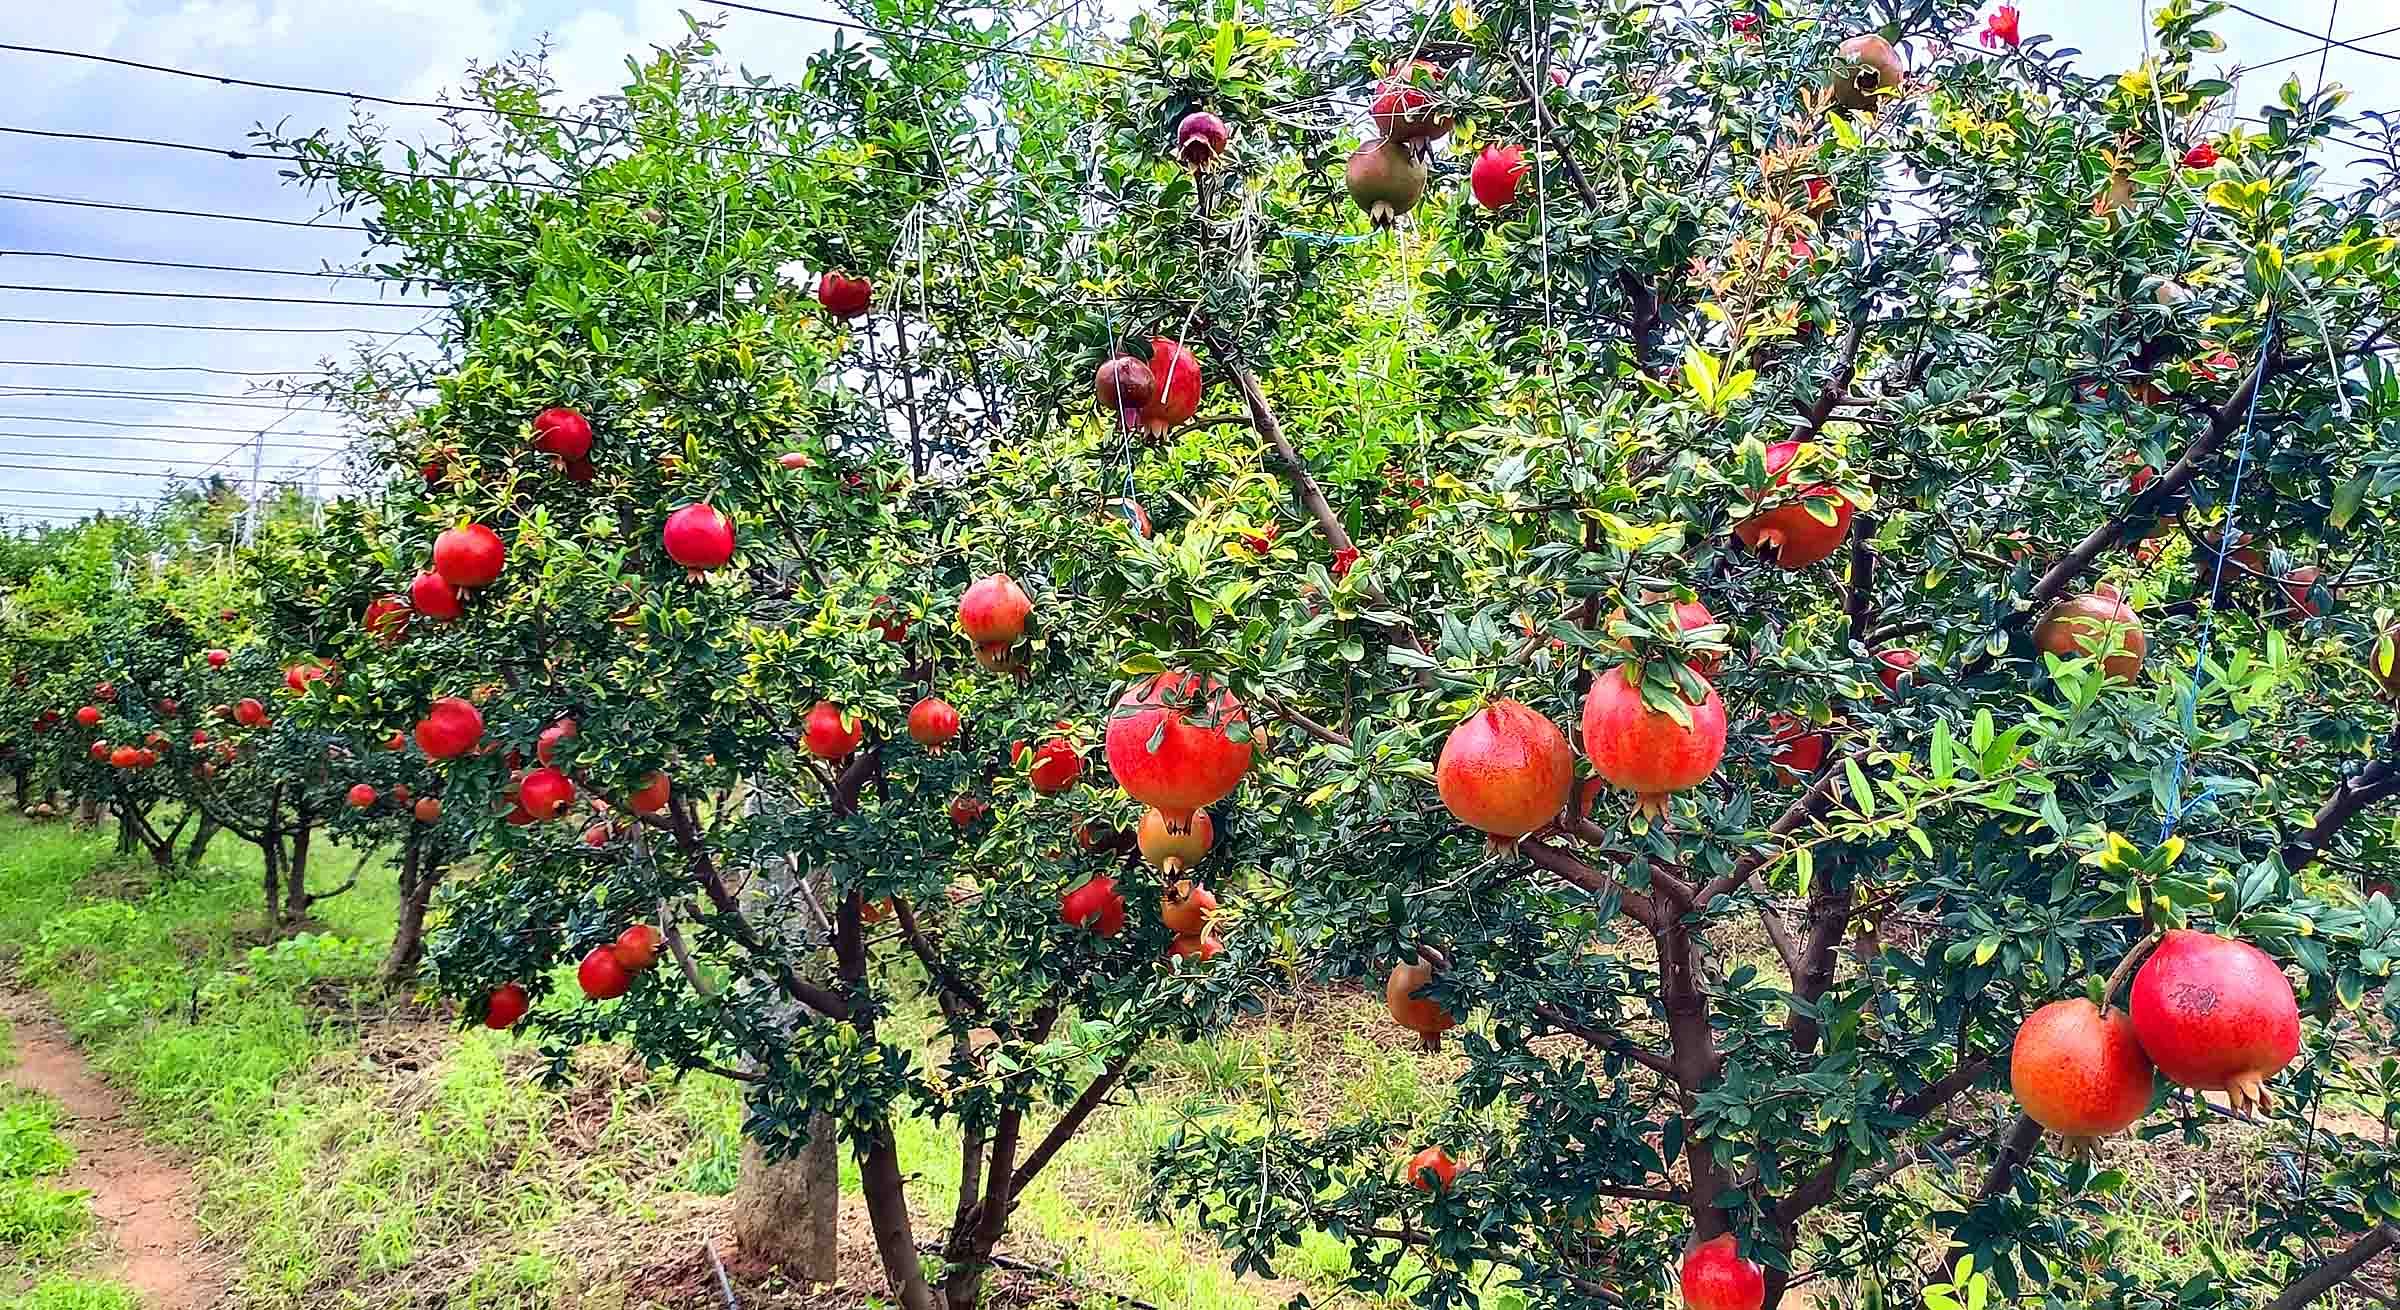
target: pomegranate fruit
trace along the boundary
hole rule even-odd
[[[414,737],[420,749],[431,759],[449,759],[461,756],[474,749],[482,740],[484,725],[480,712],[470,701],[456,697],[446,697],[433,701],[426,716],[415,725]]]
[[[1194,937],[1204,935],[1217,905],[1215,896],[1205,887],[1187,880],[1180,880],[1169,885],[1162,899],[1160,917],[1162,924],[1177,936]]]
[[[265,727],[269,722],[264,706],[254,698],[245,698],[236,705],[234,714],[236,721],[245,726],[254,727]]]
[[[1847,534],[1853,506],[1832,484],[1815,484],[1802,488],[1795,497],[1773,508],[1752,512],[1735,525],[1735,536],[1752,552],[1769,555],[1780,568],[1797,569],[1820,562],[1835,553]],[[1764,466],[1778,489],[1786,486],[1790,468],[1800,459],[1806,448],[1805,442],[1776,442],[1765,449]],[[1804,501],[1823,501],[1830,497],[1834,521],[1828,523],[1816,517]]]
[[[1575,779],[1572,749],[1563,732],[1544,715],[1515,700],[1496,699],[1455,726],[1444,741],[1434,774],[1440,800],[1459,821],[1486,834],[1494,851],[1513,851],[1518,839],[1558,819],[1567,802]]]
[[[866,278],[852,278],[840,270],[827,271],[820,279],[817,293],[820,304],[837,318],[850,319],[866,313],[871,303],[872,285]]]
[[[558,721],[541,732],[537,738],[536,756],[537,762],[543,765],[555,764],[554,755],[560,744],[577,736],[577,725],[574,719],[566,718]]]
[[[2135,1034],[2149,1058],[2171,1081],[2194,1090],[2226,1092],[2237,1113],[2265,1107],[2272,1102],[2264,1083],[2297,1056],[2300,1037],[2295,991],[2274,959],[2250,944],[2198,931],[2169,930],[2135,975],[2128,1006]]]
[[[536,821],[547,821],[557,818],[574,798],[577,790],[566,774],[553,767],[540,767],[526,774],[519,787],[517,804]]]
[[[2111,648],[2102,665],[2108,677],[2128,681],[2139,675],[2147,648],[2146,636],[2136,614],[2113,590],[2105,589],[2063,599],[2052,605],[2035,629],[2034,642],[2040,650],[2066,659]]]
[[[877,630],[886,642],[897,643],[905,641],[910,628],[910,619],[906,613],[897,611],[889,596],[878,596],[873,603],[873,612],[867,625]]]
[[[930,748],[944,745],[957,737],[961,728],[961,717],[947,700],[929,695],[916,703],[909,712],[907,729],[910,737],[919,744]]]
[[[1837,47],[1831,91],[1834,102],[1844,108],[1859,112],[1874,112],[1880,99],[1901,87],[1905,73],[1896,51],[1881,36],[1869,34],[1848,38]]]
[[[1770,743],[1777,748],[1770,758],[1780,779],[1788,784],[1802,781],[1822,767],[1831,746],[1831,735],[1813,729],[1801,720],[1788,714],[1777,713],[1769,717]]]
[[[109,761],[113,767],[120,769],[130,769],[139,765],[140,753],[138,748],[120,745],[113,748],[109,755]]]
[[[968,587],[959,604],[957,622],[962,633],[979,646],[994,645],[1005,647],[1023,638],[1032,607],[1028,596],[1009,574],[1001,573],[980,578]]]
[[[1420,956],[1416,961],[1397,964],[1387,978],[1387,1009],[1396,1023],[1420,1035],[1424,1051],[1431,1052],[1439,1050],[1441,1034],[1456,1026],[1459,1021],[1435,1001],[1415,994],[1434,977],[1434,968]]]
[[[1177,150],[1180,161],[1193,172],[1204,171],[1223,154],[1229,141],[1229,129],[1223,120],[1214,114],[1203,110],[1189,113],[1179,123],[1177,131]]]
[[[1513,203],[1522,180],[1528,170],[1521,147],[1513,144],[1505,146],[1486,146],[1478,155],[1470,170],[1470,189],[1475,200],[1485,208],[1496,210]]]
[[[2076,997],[2052,1002],[2031,1013],[2020,1027],[2012,1045],[2010,1068],[2011,1085],[2026,1114],[2050,1131],[2066,1138],[2071,1151],[2086,1152],[2093,1141],[2125,1131],[2148,1110],[2154,1087],[2152,1062],[2143,1050],[2129,1016],[2123,1010],[2102,1011],[2086,998]]]
[[[953,799],[948,808],[948,813],[954,825],[962,830],[969,827],[990,813],[990,805],[979,797],[961,795]]]
[[[464,607],[454,587],[440,573],[428,571],[420,574],[412,580],[409,590],[409,603],[415,614],[440,622],[454,621],[463,615]]]
[[[111,743],[102,740],[91,743],[87,753],[89,758],[94,761],[106,761],[110,759],[112,751]]]
[[[1878,666],[1877,676],[1887,692],[1895,695],[1899,692],[1901,678],[1913,672],[1920,662],[1920,656],[1916,651],[1903,648],[1894,648],[1877,652],[1875,658]]]
[[[1060,904],[1062,921],[1072,926],[1088,929],[1103,937],[1114,937],[1124,926],[1126,905],[1112,878],[1101,874],[1063,895]]]
[[[413,813],[417,821],[423,823],[432,823],[439,820],[442,810],[440,801],[433,797],[421,797],[414,803]]]
[[[530,1009],[530,999],[526,989],[520,984],[511,982],[495,989],[487,997],[484,1026],[493,1030],[506,1030],[512,1028]]]
[[[846,757],[854,751],[863,739],[863,723],[830,702],[819,701],[810,711],[805,720],[803,743],[809,753],[821,759],[831,760]]]
[[[1043,794],[1054,794],[1066,790],[1080,777],[1083,764],[1082,758],[1071,743],[1063,738],[1052,738],[1031,749],[1028,770],[1029,781],[1034,790]],[[1012,744],[1011,763],[1024,763],[1029,755],[1026,743],[1020,741]]]
[[[221,648],[208,650],[205,657],[206,661],[211,668],[221,669],[230,661],[230,652]]]
[[[488,585],[497,580],[503,571],[506,554],[504,544],[492,529],[478,522],[446,530],[436,537],[432,554],[434,572],[452,588],[469,589]]]
[[[1366,212],[1374,228],[1387,230],[1412,211],[1424,195],[1427,174],[1423,165],[1409,155],[1405,147],[1387,139],[1363,145],[1349,157],[1345,171],[1346,187],[1353,201]]]
[[[1197,961],[1203,964],[1216,957],[1223,949],[1221,941],[1211,933],[1198,936],[1177,936],[1171,942],[1167,952],[1170,958],[1179,961]]]
[[[578,984],[586,996],[593,1000],[608,1000],[623,996],[631,987],[632,975],[619,960],[611,944],[594,947],[582,960],[577,971]]]
[[[369,634],[386,643],[398,642],[405,634],[410,615],[407,602],[397,595],[385,595],[369,603],[364,612],[362,625]]]
[[[1160,673],[1130,688],[1116,705],[1105,737],[1110,772],[1127,795],[1160,811],[1170,831],[1189,830],[1196,810],[1213,804],[1233,791],[1252,764],[1246,711],[1230,693],[1211,680],[1185,673]],[[1229,730],[1238,724],[1244,736],[1237,741]]]
[[[666,807],[671,791],[671,783],[667,774],[658,772],[650,775],[638,789],[628,795],[627,802],[629,808],[639,814],[656,814]]]
[[[1457,1163],[1443,1147],[1436,1145],[1419,1150],[1407,1163],[1406,1173],[1411,1186],[1420,1191],[1429,1192],[1447,1191],[1454,1182],[1457,1172]]]
[[[1197,865],[1213,849],[1214,823],[1206,810],[1194,810],[1191,823],[1178,832],[1171,828],[1165,815],[1154,808],[1146,808],[1137,828],[1137,844],[1144,861],[1170,875]]]
[[[617,938],[611,948],[619,963],[631,972],[643,972],[655,966],[664,937],[657,928],[646,924],[635,924],[624,930]]]
[[[536,449],[568,461],[581,461],[587,456],[593,445],[593,434],[589,423],[583,415],[571,408],[556,407],[542,410],[532,419],[533,442]]]
[[[1154,377],[1145,361],[1132,355],[1116,355],[1103,362],[1095,376],[1095,400],[1101,412],[1118,414],[1123,425],[1128,431],[1141,427],[1143,410],[1155,400],[1157,391]]]
[[[682,507],[669,515],[662,529],[662,544],[669,558],[695,575],[723,566],[731,559],[735,548],[735,531],[731,520],[710,505],[699,503]]]
[[[1759,1310],[1765,1300],[1765,1281],[1762,1267],[1741,1257],[1733,1234],[1722,1234],[1690,1246],[1680,1266],[1680,1288],[1686,1310]]]
[[[78,709],[75,716],[78,723],[85,727],[92,727],[98,725],[102,717],[102,712],[97,706],[87,705]]]
[[[1702,703],[1686,707],[1691,721],[1688,728],[1665,711],[1644,704],[1636,667],[1626,663],[1595,677],[1585,698],[1581,725],[1586,751],[1599,775],[1615,787],[1634,792],[1640,812],[1654,818],[1664,815],[1669,794],[1695,786],[1713,773],[1725,749],[1727,725],[1724,704],[1711,685]]]
[[[2278,581],[2290,611],[2304,618],[2316,618],[2322,612],[2313,595],[2323,571],[2314,565],[2305,565],[2295,569]]]
[[[354,808],[363,809],[371,807],[375,804],[378,798],[377,790],[369,784],[359,783],[352,786],[347,793],[347,802]]]
[[[1704,604],[1696,599],[1674,601],[1674,616],[1678,628],[1685,632],[1717,625],[1717,620]],[[1689,667],[1704,677],[1713,678],[1723,666],[1724,656],[1718,653],[1697,654],[1687,662]],[[1619,606],[1611,611],[1602,627],[1603,631],[1611,631],[1616,623],[1630,621],[1625,607]],[[1619,637],[1614,644],[1618,649],[1632,655],[1636,649],[1630,637]],[[1658,592],[1646,592],[1643,597],[1644,605],[1653,605],[1668,598]]]
[[[1191,419],[1197,411],[1203,391],[1203,374],[1197,357],[1187,348],[1174,340],[1163,337],[1152,337],[1152,357],[1147,365],[1155,386],[1154,397],[1141,409],[1142,427],[1153,436],[1162,436],[1176,426]]]
[[[1391,74],[1378,83],[1369,109],[1378,130],[1390,142],[1403,143],[1436,139],[1452,131],[1453,119],[1433,107],[1431,91],[1439,85],[1443,75],[1441,68],[1421,60]]]

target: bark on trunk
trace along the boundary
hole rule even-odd
[[[102,816],[100,801],[96,795],[87,793],[78,797],[77,822],[80,826],[88,828],[97,826]]]
[[[270,934],[278,934],[283,924],[281,855],[282,851],[281,808],[280,789],[272,789],[270,793],[262,841],[264,897],[267,927]]]
[[[296,806],[285,873],[286,887],[284,910],[285,921],[288,926],[297,927],[305,921],[315,899],[307,890],[307,874],[313,829],[313,818],[303,803]]]
[[[829,1116],[815,1115],[808,1125],[808,1142],[797,1155],[773,1161],[758,1143],[744,1140],[734,1198],[732,1224],[737,1249],[747,1262],[777,1268],[801,1282],[832,1283],[837,1277],[840,1192],[837,1129]],[[743,889],[743,912],[760,934],[810,981],[822,981],[823,942],[801,902],[814,894],[788,860],[772,859]],[[800,1003],[775,992],[763,1017],[780,1032],[789,1033],[810,1019]]]
[[[421,832],[412,829],[404,844],[399,880],[400,902],[393,943],[380,972],[380,980],[387,989],[397,989],[415,980],[422,962],[424,925],[430,899],[443,874],[438,851],[429,850]]]
[[[214,818],[203,812],[198,819],[198,826],[191,841],[185,849],[183,861],[187,866],[198,866],[221,828]]]

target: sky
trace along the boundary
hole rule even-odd
[[[5,198],[35,196],[312,221],[318,207],[277,175],[277,164],[213,154],[0,132],[0,318],[50,322],[0,322],[0,526],[76,518],[100,506],[152,499],[173,475],[279,473],[330,495],[340,490],[342,426],[334,416],[255,393],[279,371],[295,380],[359,346],[404,350],[428,311],[375,282],[65,260],[59,254],[289,270],[347,264],[362,254],[362,234],[74,207]],[[625,58],[684,35],[683,9],[724,15],[724,57],[759,73],[789,77],[835,34],[821,23],[712,9],[701,0],[83,0],[69,4],[15,0],[0,21],[0,43],[83,52],[257,80],[438,100],[470,64],[550,42],[552,73],[571,102],[620,86]],[[351,106],[341,99],[237,88],[57,56],[0,50],[0,128],[136,137],[238,149],[254,124],[282,122],[293,132],[347,123]],[[2400,31],[2363,36],[2400,20],[2382,0],[2322,0],[2245,0],[2260,15],[2312,32],[2331,31],[2390,57],[2332,49],[2323,76],[2362,92],[2351,107],[2388,105]],[[2080,49],[2087,69],[2132,67],[2141,58],[2142,0],[2020,0],[2023,30]],[[2252,16],[2228,11],[2211,25],[2227,39],[2226,63],[2264,63],[2318,44]],[[2265,100],[2289,71],[2313,83],[2320,59],[2314,53],[2251,76],[2240,88],[2245,106]],[[304,305],[95,293],[101,291],[284,297],[338,302]],[[376,109],[402,136],[436,131],[430,111]],[[774,0],[771,7],[838,18],[824,0]],[[67,327],[60,320],[173,324],[168,327]]]

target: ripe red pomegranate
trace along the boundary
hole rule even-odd
[[[906,613],[897,611],[889,595],[876,597],[873,603],[874,611],[867,624],[878,631],[887,642],[898,643],[905,641],[910,627],[909,617]]]
[[[1374,228],[1387,230],[1412,211],[1422,198],[1426,187],[1426,170],[1402,145],[1390,140],[1368,142],[1350,156],[1345,168],[1345,183],[1352,200],[1367,213]]]
[[[608,1000],[623,996],[631,986],[632,976],[615,954],[611,945],[602,945],[593,948],[581,961],[577,974],[578,983],[587,997],[593,1000]]]
[[[1680,1287],[1686,1310],[1758,1310],[1765,1303],[1764,1269],[1740,1256],[1734,1235],[1723,1234],[1690,1246],[1681,1264]]]
[[[1179,123],[1177,131],[1178,157],[1185,166],[1195,172],[1203,171],[1225,152],[1229,139],[1229,130],[1224,121],[1215,114],[1203,110],[1190,112]]]
[[[87,753],[90,759],[96,761],[105,761],[110,758],[112,750],[111,744],[103,740],[92,742]]]
[[[371,785],[359,782],[348,789],[347,796],[348,803],[354,808],[363,809],[371,807],[375,804],[378,798],[377,790]]]
[[[942,746],[957,737],[961,728],[961,716],[950,703],[939,697],[927,696],[912,706],[908,718],[908,732],[912,740],[929,748]]]
[[[645,972],[656,964],[664,937],[657,928],[646,924],[636,924],[627,928],[618,936],[611,949],[618,960],[629,972]]]
[[[662,531],[662,543],[667,554],[676,563],[685,567],[696,578],[700,573],[723,566],[731,559],[735,546],[735,531],[731,520],[706,503],[683,506],[668,516]]]
[[[1127,905],[1109,875],[1099,875],[1063,895],[1060,904],[1061,920],[1070,925],[1088,929],[1104,937],[1113,937],[1123,928]]]
[[[433,701],[426,716],[415,725],[414,737],[420,749],[431,759],[450,759],[466,754],[482,741],[484,726],[480,711],[470,701],[455,697],[446,697]]]
[[[2312,594],[2322,574],[2322,570],[2313,564],[2296,568],[2278,581],[2290,611],[2306,618],[2318,617],[2321,611]]]
[[[872,286],[867,279],[850,277],[840,270],[826,272],[820,280],[817,294],[821,305],[837,318],[846,319],[854,318],[867,312],[871,302]]]
[[[1387,979],[1387,1009],[1396,1023],[1420,1035],[1424,1051],[1431,1052],[1439,1050],[1441,1034],[1456,1026],[1459,1021],[1435,1001],[1414,994],[1434,978],[1434,968],[1420,956],[1416,961],[1396,964]]]
[[[428,796],[420,798],[415,802],[413,812],[417,821],[423,823],[432,823],[438,821],[442,811],[441,802],[436,798]]]
[[[1116,355],[1102,362],[1095,376],[1095,401],[1102,412],[1118,414],[1124,428],[1133,430],[1142,427],[1142,412],[1155,401],[1157,393],[1155,378],[1146,362],[1133,355]]]
[[[1427,1192],[1447,1191],[1454,1183],[1457,1172],[1457,1163],[1443,1147],[1436,1145],[1423,1148],[1408,1161],[1405,1172],[1411,1185],[1417,1190]]]
[[[961,829],[970,827],[990,813],[990,805],[979,797],[962,795],[953,799],[948,808],[948,814],[955,826]]]
[[[555,768],[541,767],[526,774],[519,787],[518,805],[537,821],[547,821],[557,818],[574,798],[577,789],[565,773]]]
[[[1177,936],[1171,942],[1167,952],[1170,958],[1177,961],[1194,961],[1205,963],[1220,954],[1223,948],[1220,940],[1211,933],[1198,936]]]
[[[254,698],[244,698],[235,706],[235,719],[242,725],[256,728],[268,726],[269,720],[263,705]]]
[[[1831,735],[1813,729],[1801,720],[1788,714],[1777,713],[1770,716],[1768,725],[1771,731],[1770,744],[1777,747],[1771,758],[1781,780],[1788,784],[1800,781],[1815,773],[1825,762],[1831,743]]]
[[[180,705],[178,701],[172,698],[163,698],[157,704],[157,711],[162,718],[173,718],[178,716],[180,712]]]
[[[2086,1151],[2094,1140],[2125,1131],[2148,1110],[2154,1087],[2152,1062],[2142,1049],[2129,1016],[2123,1010],[2102,1011],[2083,997],[2050,1002],[2027,1017],[2013,1041],[2010,1066],[2011,1085],[2026,1114],[2050,1131],[2067,1139],[2071,1151]]]
[[[398,642],[405,634],[410,615],[407,603],[398,595],[385,595],[369,603],[364,612],[362,625],[369,634],[387,643]]]
[[[100,700],[113,703],[117,700],[117,691],[113,683],[105,681],[98,684],[94,690],[95,696]]]
[[[1193,352],[1176,341],[1163,337],[1153,337],[1149,370],[1155,385],[1155,395],[1142,409],[1142,425],[1152,436],[1162,436],[1176,426],[1191,419],[1199,408],[1203,387],[1203,376],[1200,364]]]
[[[1485,208],[1496,210],[1512,204],[1528,168],[1524,161],[1522,147],[1513,144],[1505,146],[1488,145],[1479,153],[1470,171],[1470,186],[1474,199]]]
[[[205,731],[195,731],[191,736],[189,744],[195,751],[204,748],[209,744],[210,739]]]
[[[2112,647],[2116,652],[2107,656],[2103,666],[2107,677],[2130,681],[2140,673],[2147,647],[2146,636],[2136,614],[2113,589],[2101,588],[2091,593],[2062,599],[2050,608],[2036,628],[2033,638],[2038,649],[2067,659]]]
[[[553,765],[555,751],[560,744],[577,736],[577,723],[571,718],[562,718],[541,732],[537,737],[536,760],[543,765]]]
[[[1680,725],[1669,713],[1645,706],[1637,680],[1639,670],[1627,663],[1595,677],[1585,698],[1581,725],[1586,751],[1600,776],[1616,787],[1634,792],[1640,812],[1655,819],[1665,814],[1669,794],[1695,786],[1713,773],[1724,752],[1727,726],[1724,704],[1712,685],[1701,704],[1687,706],[1691,726]]]
[[[1896,51],[1881,36],[1869,34],[1848,38],[1837,47],[1835,58],[1836,69],[1831,88],[1835,103],[1846,109],[1859,112],[1873,112],[1884,97],[1901,86],[1905,73]]]
[[[2132,1024],[2145,1053],[2171,1081],[2194,1090],[2225,1090],[2237,1113],[2268,1105],[2271,1100],[2264,1083],[2297,1056],[2300,1037],[2296,999],[2289,981],[2273,959],[2247,943],[2189,930],[2170,930],[2137,972],[2128,1001]]]
[[[230,652],[223,649],[211,649],[205,654],[206,661],[211,668],[222,668],[230,661]]]
[[[1028,779],[1034,790],[1043,794],[1054,794],[1066,790],[1081,776],[1083,759],[1069,741],[1063,738],[1053,738],[1031,749]],[[1028,757],[1027,743],[1020,741],[1012,744],[1011,763],[1023,763]]]
[[[1154,808],[1146,808],[1137,828],[1137,846],[1146,862],[1171,876],[1202,861],[1213,847],[1214,821],[1205,809],[1194,811],[1191,823],[1179,832],[1171,828],[1165,815]]]
[[[1032,608],[1030,600],[1020,586],[1006,573],[982,577],[968,587],[959,604],[958,624],[962,632],[978,646],[995,645],[1006,647],[1023,637]]]
[[[1216,897],[1205,887],[1187,880],[1178,880],[1167,887],[1162,898],[1160,917],[1162,924],[1178,937],[1196,937],[1204,935],[1217,905]]]
[[[1396,70],[1378,83],[1369,109],[1378,131],[1390,141],[1400,143],[1436,139],[1452,131],[1453,119],[1431,108],[1431,91],[1442,81],[1443,69],[1420,59],[1404,70]]]
[[[418,574],[410,583],[408,603],[416,615],[439,622],[455,621],[464,614],[463,604],[452,584],[439,573],[430,571]]]
[[[1160,811],[1171,829],[1189,829],[1194,811],[1215,803],[1233,790],[1250,767],[1252,756],[1246,709],[1223,687],[1192,673],[1161,673],[1132,686],[1117,703],[1106,734],[1107,759],[1112,773],[1127,795]],[[1244,737],[1237,741],[1228,730],[1239,724]]]
[[[1498,698],[1456,725],[1446,737],[1435,770],[1436,791],[1456,819],[1486,834],[1495,851],[1513,851],[1518,839],[1560,818],[1574,783],[1573,752],[1565,736],[1550,719],[1518,701]]]
[[[446,530],[436,537],[432,554],[434,571],[453,588],[474,588],[488,585],[497,580],[503,570],[506,552],[502,541],[492,529],[479,523],[470,524]]]
[[[1737,538],[1751,551],[1770,555],[1779,568],[1798,569],[1821,561],[1832,555],[1846,537],[1853,507],[1830,483],[1808,485],[1781,505],[1745,517],[1734,527]],[[1764,466],[1777,488],[1786,488],[1788,471],[1808,447],[1801,442],[1779,442],[1766,447]],[[1832,499],[1834,520],[1830,525],[1817,518],[1802,500]]]
[[[626,804],[637,814],[655,814],[665,809],[671,793],[671,783],[668,775],[662,772],[650,774],[641,787],[628,795]]]
[[[805,720],[803,743],[808,752],[821,759],[831,760],[846,757],[854,751],[863,739],[863,723],[830,702],[819,701],[811,710]]]
[[[313,684],[328,679],[332,671],[325,666],[313,663],[299,663],[285,668],[285,683],[288,689],[297,694],[305,695]]]
[[[1878,664],[1877,675],[1887,692],[1897,695],[1902,675],[1911,673],[1918,665],[1921,659],[1917,651],[1903,648],[1893,648],[1877,652],[1875,658]]]
[[[85,727],[92,727],[98,725],[102,718],[102,711],[95,705],[86,705],[77,709],[75,717],[78,723]]]
[[[120,769],[131,769],[138,766],[140,759],[140,752],[138,748],[120,745],[113,748],[110,753],[109,761],[113,767]]]
[[[584,460],[592,448],[593,436],[590,424],[582,414],[571,408],[555,407],[539,412],[532,421],[533,443],[536,449],[571,462]]]
[[[530,1000],[527,991],[521,984],[511,982],[493,990],[487,998],[484,1026],[493,1030],[506,1030],[513,1027],[530,1009]]]

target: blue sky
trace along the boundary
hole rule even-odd
[[[405,337],[349,338],[344,333],[119,329],[0,323],[0,359],[77,366],[0,365],[0,524],[76,515],[118,499],[155,495],[168,471],[250,473],[250,433],[273,423],[262,463],[337,490],[341,429],[329,415],[280,411],[275,400],[249,395],[253,371],[316,369],[353,347],[404,348]],[[556,78],[573,98],[611,91],[621,80],[624,56],[682,35],[681,9],[712,13],[699,0],[85,0],[71,4],[10,0],[0,42],[90,52],[254,79],[346,88],[409,98],[438,98],[467,65],[550,39]],[[0,290],[0,317],[404,332],[424,318],[370,282],[166,269],[0,253],[0,284],[320,298],[344,303],[319,306]],[[160,139],[238,148],[255,122],[282,120],[296,130],[345,122],[349,106],[335,99],[245,90],[75,60],[0,51],[0,126]],[[0,192],[307,220],[318,216],[306,197],[280,184],[275,164],[129,146],[0,135]],[[357,258],[360,234],[126,213],[0,200],[0,249],[302,270]],[[2140,1],[2028,0],[2023,27],[2084,50],[2088,67],[2126,68],[2140,59]],[[819,24],[731,12],[721,39],[730,59],[767,74],[791,74],[831,33]],[[2389,0],[2314,0],[2248,0],[2251,8],[2297,27],[2349,36],[2400,22]],[[2311,45],[2309,39],[2231,12],[2214,24],[2228,39],[2227,63],[2267,61]],[[2335,49],[2325,75],[2384,104],[2396,61]],[[2315,80],[2314,55],[2250,79],[2241,99],[2255,105],[2290,70]],[[429,112],[378,110],[402,130],[433,127]],[[205,367],[222,373],[102,370],[98,363]],[[775,7],[838,16],[816,0],[780,0]],[[2361,42],[2400,56],[2400,31]],[[93,395],[99,391],[175,392],[178,396]]]

